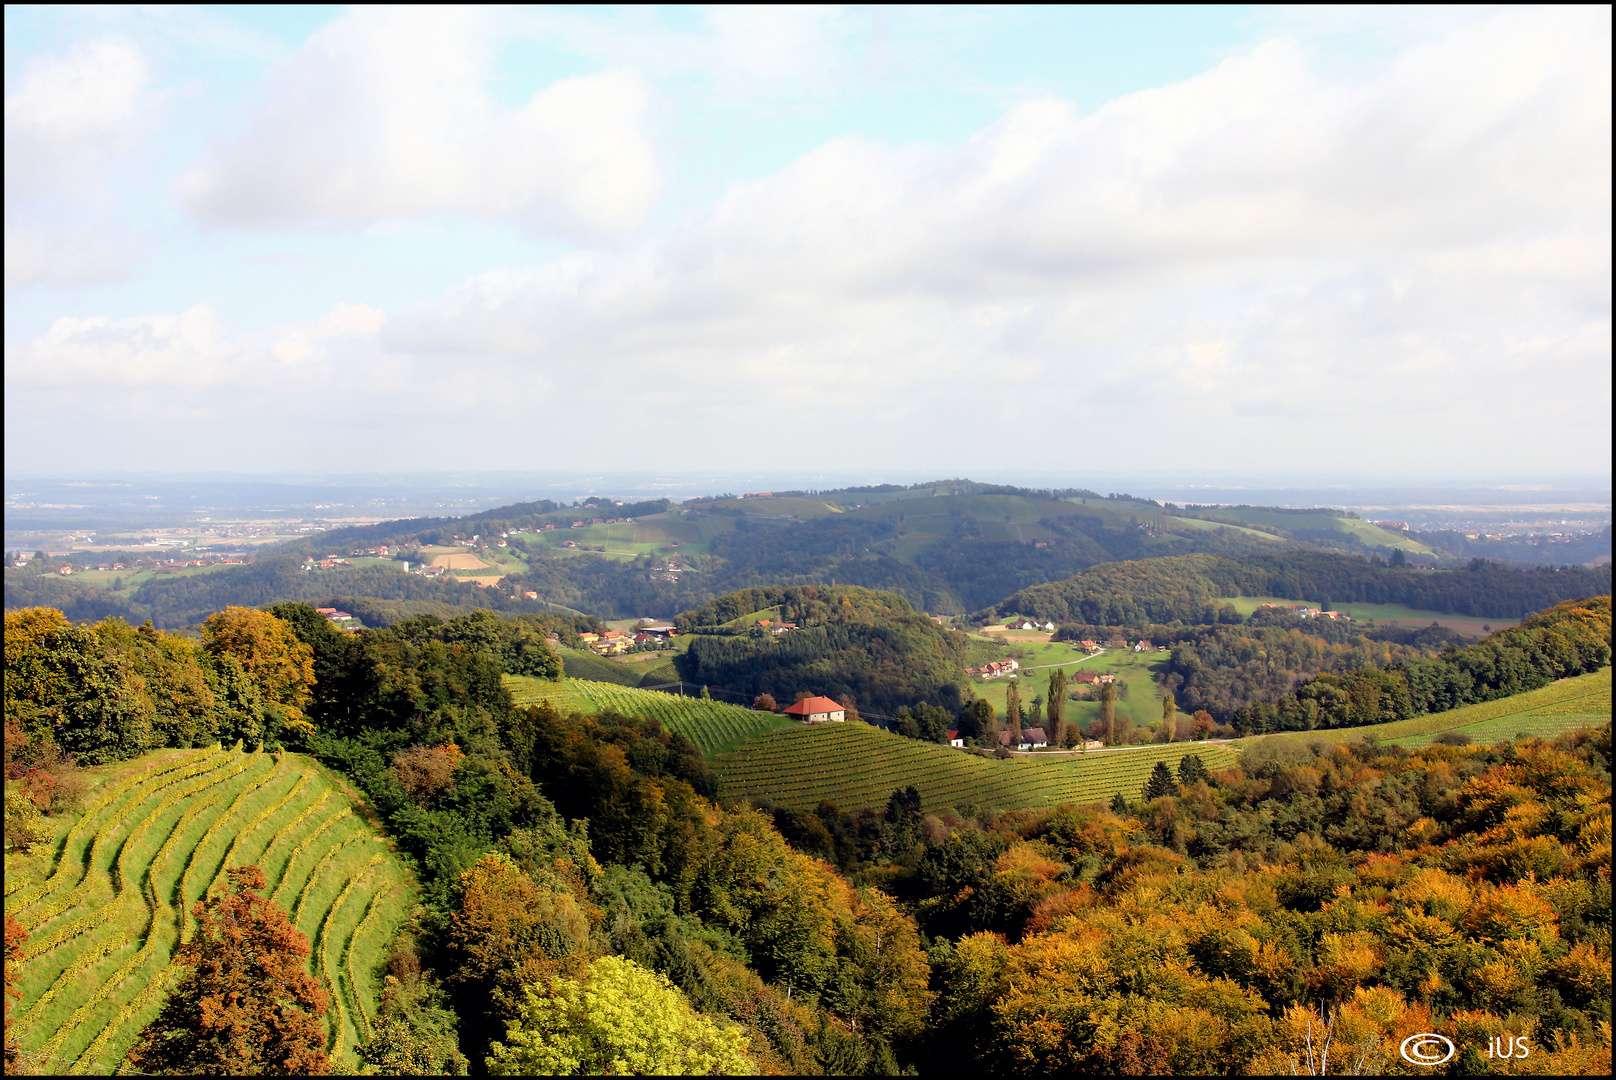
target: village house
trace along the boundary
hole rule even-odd
[[[949,729],[947,732],[947,740],[949,746],[957,748],[964,748],[965,744],[964,740],[960,735],[958,729]]]
[[[1147,639],[1141,639],[1135,644],[1134,649],[1135,653],[1147,651],[1154,649],[1152,642]]]
[[[1101,651],[1101,646],[1096,641],[1090,640],[1083,640],[1080,644],[1083,649],[1091,653],[1095,653]]]
[[[845,707],[833,700],[821,695],[807,698],[792,705],[783,710],[784,714],[798,720],[809,723],[824,722],[845,722]]]
[[[1019,740],[1014,743],[1014,748],[1025,751],[1047,746],[1048,742],[1046,731],[1041,727],[1024,728],[1020,734]],[[1001,746],[1012,747],[1012,732],[1002,729],[999,733],[999,741]]]

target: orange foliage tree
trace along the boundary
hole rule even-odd
[[[328,1007],[327,995],[305,969],[311,946],[281,908],[259,894],[267,880],[256,865],[230,869],[231,888],[196,903],[197,934],[179,947],[173,960],[189,967],[157,1018],[144,1030],[129,1059],[136,1069],[163,1074],[238,1074],[324,1075],[330,1072],[323,1019]]]

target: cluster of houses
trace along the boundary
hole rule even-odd
[[[362,625],[359,619],[349,613],[330,607],[315,608],[318,613],[322,615],[337,628],[350,632],[360,629]]]
[[[1111,684],[1115,682],[1115,674],[1108,672],[1099,673],[1087,672],[1078,672],[1073,677],[1073,682],[1079,685],[1096,685]]]
[[[598,635],[591,632],[580,633],[579,638],[588,649],[602,656],[622,654],[634,646],[659,641],[666,641],[677,634],[673,624],[665,621],[644,619],[636,630],[630,632],[626,631],[608,630]]]
[[[351,557],[369,557],[390,558],[390,548],[386,545],[382,545],[375,547],[362,549],[358,548],[352,549],[351,553]]]
[[[782,636],[798,628],[797,624],[789,622],[776,622],[766,619],[759,619],[757,625],[765,631],[775,636]]]
[[[1259,605],[1259,609],[1265,608],[1288,611],[1304,619],[1322,617],[1334,620],[1351,621],[1351,617],[1341,612],[1320,610],[1301,604],[1278,605],[1271,603],[1264,603]]]
[[[1013,630],[1047,631],[1052,632],[1057,628],[1053,622],[1047,621],[1041,623],[1028,619],[1022,618],[1006,624],[1006,629]]]
[[[967,675],[974,676],[979,676],[985,679],[1009,675],[1018,670],[1020,666],[1018,661],[1014,657],[1000,661],[993,661],[979,668],[967,668]]]
[[[313,556],[306,557],[300,569],[304,571],[308,571],[318,568],[328,569],[343,565],[351,565],[349,559],[341,557],[336,554],[329,554],[322,559],[317,559]]]

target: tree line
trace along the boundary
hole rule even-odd
[[[1362,667],[1346,675],[1321,674],[1274,701],[1252,702],[1235,710],[1230,719],[1239,730],[1247,732],[1291,731],[1365,725],[1435,713],[1533,690],[1556,680],[1590,672],[1611,663],[1611,598],[1608,594],[1560,603],[1519,625],[1494,634],[1478,643],[1432,656],[1408,658],[1383,667]]]
[[[1374,559],[1297,550],[1286,554],[1241,556],[1187,555],[1099,565],[1065,580],[1027,588],[979,614],[982,619],[1020,614],[1042,620],[1122,627],[1154,623],[1208,624],[1241,620],[1221,598],[1237,596],[1278,596],[1318,602],[1397,603],[1420,609],[1475,617],[1516,618],[1571,598],[1611,592],[1611,566],[1594,567],[1510,568],[1477,560],[1466,570],[1426,571],[1377,564]]]

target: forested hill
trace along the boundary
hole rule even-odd
[[[1389,566],[1359,557],[1293,550],[1282,554],[1234,557],[1197,555],[1101,564],[1064,580],[1023,589],[980,614],[984,618],[1017,614],[1057,622],[1108,626],[1239,621],[1220,599],[1237,596],[1273,596],[1324,602],[1397,603],[1424,610],[1484,618],[1516,618],[1576,597],[1610,593],[1611,566],[1516,569],[1478,561],[1464,570],[1434,571]]]
[[[748,590],[717,599],[676,619],[676,626],[698,632],[675,662],[684,680],[722,689],[745,700],[767,693],[786,706],[801,693],[828,696],[884,716],[921,701],[955,710],[963,703],[962,672],[966,643],[962,633],[944,629],[918,614],[898,595],[849,586],[830,588],[807,586]],[[798,626],[780,637],[743,619],[769,608],[782,620]]]

